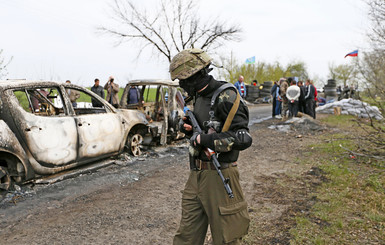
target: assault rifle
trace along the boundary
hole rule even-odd
[[[215,152],[209,148],[204,148],[203,150],[207,157],[213,164],[216,170],[224,185],[224,187],[229,197],[230,198],[234,198],[234,197],[233,193],[229,184],[230,179],[228,178],[224,178],[220,168],[221,168],[220,164],[218,161],[217,156]],[[187,110],[186,112],[185,110],[185,115],[191,123],[193,130],[194,133],[197,132],[200,134],[204,133],[203,132],[198,123],[193,112],[191,110]],[[176,95],[176,98],[177,102],[181,108],[185,108],[185,101],[183,98],[182,94],[178,91]],[[195,167],[195,158],[191,156],[190,157],[190,168],[193,163],[193,167]]]

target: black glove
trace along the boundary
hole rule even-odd
[[[194,132],[190,139],[190,145],[194,147],[198,147],[199,145],[197,141],[197,138],[199,134],[198,132]]]
[[[191,156],[195,157],[199,156],[200,153],[202,149],[202,147],[198,144],[196,140],[198,135],[200,134],[197,132],[195,132],[190,139],[190,143],[189,152]]]

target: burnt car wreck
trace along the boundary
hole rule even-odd
[[[183,114],[183,108],[180,108],[176,101],[176,94],[178,91],[178,82],[165,79],[164,80],[158,79],[143,79],[141,80],[133,80],[128,82],[124,90],[120,103],[120,108],[137,110],[143,113],[148,121],[153,135],[152,144],[156,144],[165,145],[173,141],[179,140],[184,138],[184,134],[180,132],[178,122]],[[138,91],[138,103],[130,103],[130,89],[134,89]]]
[[[140,147],[148,137],[151,142],[153,133],[144,114],[136,110],[118,110],[92,92],[77,85],[52,82],[16,80],[0,81],[0,190],[7,190],[11,186],[12,182],[21,183],[43,175],[50,175],[91,162],[122,153],[127,148],[134,156],[141,153]],[[70,100],[70,93],[76,93],[80,95],[78,101],[74,102]],[[95,107],[89,106],[92,99],[100,102],[101,107]]]

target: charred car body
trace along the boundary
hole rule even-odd
[[[161,80],[143,79],[141,80],[133,80],[128,82],[124,90],[120,103],[120,108],[131,109],[135,109],[142,112],[145,115],[154,134],[153,143],[164,145],[174,140],[178,140],[184,138],[184,134],[179,131],[178,121],[183,114],[183,108],[179,107],[176,101],[176,95],[179,86],[178,82],[170,80]],[[138,103],[130,104],[130,88],[134,88],[138,90]]]
[[[37,176],[54,174],[64,170],[97,160],[121,153],[125,148],[129,148],[135,156],[140,154],[141,137],[151,136],[150,128],[144,114],[135,110],[118,110],[92,92],[79,86],[67,83],[47,82],[37,82],[21,80],[8,80],[0,82],[0,189],[8,189],[13,181],[22,182],[32,179]],[[71,101],[71,93],[79,93],[78,99],[88,104],[93,100],[99,101],[102,107],[83,106],[75,101]]]

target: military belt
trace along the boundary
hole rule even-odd
[[[193,170],[199,171],[200,170],[216,170],[214,164],[210,161],[204,161],[197,159],[195,161],[195,166],[196,166]],[[231,163],[221,163],[221,169],[225,169],[231,167],[236,167],[237,165],[237,163],[235,162]]]

